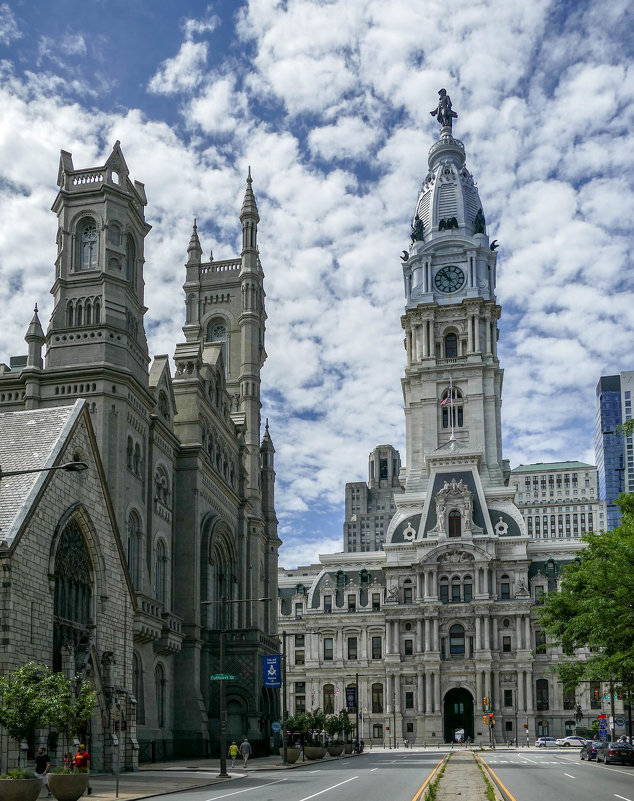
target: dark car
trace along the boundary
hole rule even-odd
[[[587,741],[580,751],[580,759],[590,761],[597,758],[597,748],[601,745],[601,741],[595,740],[597,741]]]
[[[598,748],[596,754],[597,764],[602,761],[606,764],[617,762],[621,764],[627,764],[634,765],[634,747],[627,743],[621,742],[602,742]]]

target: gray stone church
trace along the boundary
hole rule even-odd
[[[40,522],[35,550],[19,537],[5,539],[15,520],[2,519],[0,558],[29,565],[39,585],[51,587],[37,611],[45,633],[28,652],[28,657],[90,675],[101,697],[87,735],[96,765],[107,764],[107,733],[117,730],[126,742],[127,766],[153,758],[204,754],[218,750],[218,687],[208,677],[218,671],[219,629],[227,630],[225,669],[237,677],[226,685],[228,737],[248,736],[258,749],[268,745],[270,724],[280,713],[275,691],[261,687],[261,656],[278,650],[275,604],[250,600],[277,597],[277,523],[274,506],[274,448],[267,429],[261,426],[260,374],[265,358],[265,293],[257,240],[259,217],[249,174],[239,219],[242,229],[242,254],[225,261],[204,261],[195,223],[187,251],[183,339],[174,349],[175,375],[171,374],[168,355],[149,357],[144,324],[144,240],[151,229],[145,218],[146,197],[143,184],[132,180],[118,141],[104,165],[76,170],[70,153],[61,152],[58,176],[59,191],[52,207],[58,219],[57,250],[53,279],[54,310],[45,334],[36,311],[25,335],[29,353],[0,366],[0,412],[8,432],[0,463],[6,471],[12,465],[11,415],[36,415],[46,409],[83,407],[77,413],[95,446],[94,458],[84,447],[81,458],[103,464],[103,480],[99,490],[112,513],[101,525],[81,482],[68,486],[68,497]],[[54,590],[57,571],[69,572],[73,554],[81,553],[82,567],[76,578],[81,603],[61,604]],[[53,466],[56,455],[39,448],[40,424],[22,429],[22,446],[31,453],[30,467]],[[130,616],[105,614],[115,600],[101,589],[105,575],[118,577],[117,593],[127,595]],[[28,595],[14,586],[11,617],[31,615]],[[46,501],[24,486],[15,515]],[[0,666],[4,672],[24,659],[18,644],[0,656]],[[68,530],[67,555],[58,552],[60,520]],[[119,725],[111,714],[115,694],[126,724]],[[47,421],[63,438],[65,429],[57,419]],[[10,492],[5,478],[0,492]]]

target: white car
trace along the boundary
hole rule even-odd
[[[556,745],[562,747],[582,747],[587,741],[586,739],[578,736],[567,736],[567,737],[556,739]]]
[[[535,741],[535,747],[544,747],[555,746],[556,742],[555,738],[551,737],[544,736],[539,738]]]

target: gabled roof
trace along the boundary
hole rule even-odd
[[[54,466],[57,459],[65,445],[67,437],[81,414],[84,401],[78,400],[72,405],[43,409],[0,413],[0,466],[4,472]],[[0,479],[0,540],[10,545],[21,524],[22,520],[47,478],[49,472],[38,472],[19,476],[11,476]]]

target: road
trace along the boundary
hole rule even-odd
[[[236,780],[203,788],[193,789],[178,793],[178,798],[187,801],[277,801],[309,801],[320,798],[329,801],[412,801],[443,756],[437,753],[412,752],[388,753],[369,752],[355,758],[322,763],[286,771],[253,771]],[[174,801],[175,794],[154,797]]]
[[[634,766],[598,765],[594,762],[580,761],[578,748],[570,749],[546,749],[527,752],[512,751],[496,754],[489,752],[481,754],[482,758],[490,767],[516,801],[634,801]]]

